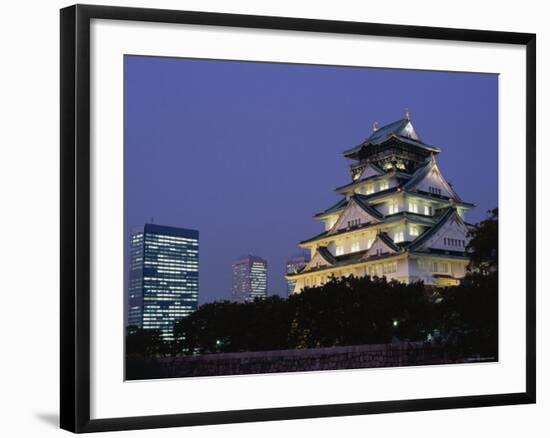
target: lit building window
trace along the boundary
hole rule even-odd
[[[433,214],[433,211],[431,206],[426,206],[428,205],[424,206],[424,214],[430,216],[434,215]]]
[[[336,256],[339,256],[344,254],[344,250],[343,246],[339,245],[338,247],[337,245],[335,252]]]
[[[409,234],[412,236],[418,236],[419,234],[419,228],[415,226],[410,226],[409,230]]]
[[[351,246],[351,252],[355,252],[360,251],[360,246],[359,242],[354,242]]]
[[[395,214],[399,212],[399,207],[397,203],[391,203],[389,206],[389,214]]]
[[[418,205],[416,203],[410,202],[409,205],[409,211],[414,213],[418,213]]]
[[[367,185],[365,189],[365,194],[367,195],[371,194],[375,192],[374,185],[370,184],[371,185]]]
[[[395,273],[397,269],[397,263],[395,262],[391,262],[393,263],[387,263],[383,264],[382,270],[384,275]]]
[[[388,181],[381,181],[380,184],[380,189],[381,191],[386,190],[389,188],[389,184]]]
[[[403,231],[399,231],[394,234],[394,241],[395,243],[399,243],[404,241],[404,235]]]
[[[438,273],[445,274],[449,272],[449,264],[446,262],[436,262],[434,261],[430,263],[430,271],[433,273]]]

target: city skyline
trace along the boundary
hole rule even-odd
[[[371,134],[374,121],[382,125],[402,117],[407,107],[423,140],[441,147],[443,153],[439,164],[443,172],[463,196],[478,204],[468,222],[477,222],[485,217],[485,212],[498,205],[498,79],[497,75],[277,64],[134,57],[125,58],[125,142],[126,229],[130,230],[154,216],[156,222],[201,230],[201,268],[200,303],[227,298],[231,281],[231,262],[241,254],[259,254],[268,261],[270,276],[270,293],[282,294],[286,290],[285,259],[299,250],[297,242],[322,231],[322,225],[311,220],[312,214],[337,201],[338,197],[333,191],[347,176],[346,161],[341,152],[359,144]],[[126,244],[126,261],[130,251]]]

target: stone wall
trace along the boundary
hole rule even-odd
[[[127,379],[229,375],[326,370],[382,367],[396,367],[416,365],[444,364],[464,362],[443,345],[420,342],[409,343],[370,345],[306,349],[283,350],[245,353],[226,353],[151,359],[141,363],[129,360],[128,369],[136,370],[136,364],[142,368],[141,375],[127,374]]]

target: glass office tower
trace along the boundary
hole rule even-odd
[[[233,276],[232,297],[234,301],[241,302],[247,302],[252,301],[256,298],[265,298],[267,295],[267,261],[257,256],[249,255],[238,260],[233,263]]]
[[[132,233],[131,238],[127,309],[127,325],[148,329],[159,329],[165,340],[173,340],[173,326],[175,322],[196,310],[198,303],[199,265],[199,232],[194,230],[149,224],[145,224],[143,228]]]

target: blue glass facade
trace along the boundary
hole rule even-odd
[[[199,231],[151,224],[145,224],[144,229],[132,233],[130,249],[130,268],[128,290],[128,307],[127,324],[147,329],[159,329],[164,339],[173,340],[173,326],[175,322],[196,310],[198,303],[199,269]]]

